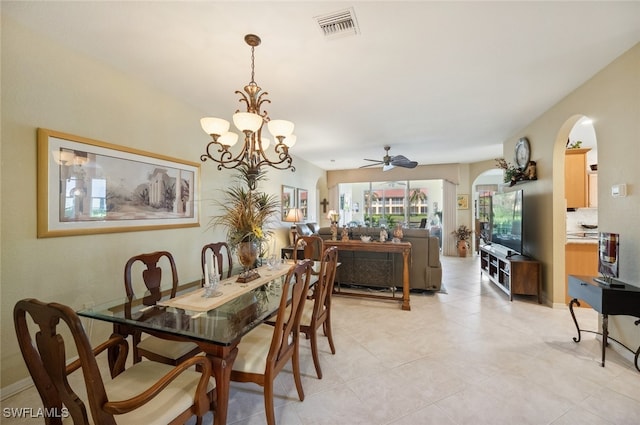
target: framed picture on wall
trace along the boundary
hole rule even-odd
[[[281,204],[282,216],[281,220],[284,221],[286,220],[288,213],[291,208],[296,208],[297,203],[296,198],[296,189],[293,187],[285,185],[282,185],[281,194]]]
[[[308,220],[308,191],[305,189],[298,188],[300,189],[297,189],[297,206],[300,210],[302,214],[304,222]]]
[[[38,149],[37,204],[37,237],[50,237],[163,229],[199,226],[199,200],[200,164],[46,129],[38,129],[37,138]]]
[[[469,208],[469,195],[467,194],[460,194],[462,195],[457,195],[457,209],[462,210],[470,209]]]

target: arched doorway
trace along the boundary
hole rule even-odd
[[[558,131],[554,146],[553,159],[553,274],[552,302],[556,307],[564,307],[566,303],[566,254],[567,230],[574,230],[570,227],[576,224],[576,218],[567,215],[573,212],[567,212],[567,190],[580,190],[574,188],[570,189],[566,187],[565,168],[566,151],[568,146],[580,141],[580,146],[588,148],[593,151],[587,158],[585,171],[585,177],[588,173],[588,166],[597,161],[597,145],[594,128],[591,120],[585,115],[578,114],[568,118]],[[588,204],[584,204],[583,208],[588,208]]]

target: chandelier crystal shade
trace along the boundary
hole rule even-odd
[[[296,137],[293,133],[294,124],[286,120],[274,120],[269,118],[267,111],[261,111],[262,104],[272,102],[265,97],[268,93],[263,91],[254,81],[254,49],[262,42],[257,35],[249,34],[244,37],[246,43],[251,47],[251,81],[244,89],[244,93],[240,91],[234,92],[242,97],[238,100],[245,103],[247,112],[236,111],[232,118],[233,124],[244,135],[244,142],[239,152],[235,153],[229,149],[238,143],[238,134],[229,131],[230,125],[229,121],[220,118],[206,117],[201,119],[201,125],[204,131],[211,136],[212,140],[207,144],[205,153],[200,158],[203,162],[211,160],[218,164],[218,170],[240,168],[246,170],[249,189],[254,191],[261,166],[265,165],[278,169],[295,171],[289,151],[296,141]],[[274,153],[266,151],[272,142],[268,139],[261,136],[265,122],[269,131],[276,141],[273,149]]]

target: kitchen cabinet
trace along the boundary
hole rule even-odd
[[[594,276],[598,276],[598,240],[590,240],[586,239],[573,242],[569,241],[565,246],[565,298],[567,305],[571,300],[568,294],[568,275]]]
[[[588,191],[587,168],[587,153],[592,149],[567,149],[565,152],[565,196],[567,203],[567,208],[583,208],[588,206]]]
[[[598,193],[597,181],[598,176],[597,173],[588,173],[588,204],[589,208],[598,208]]]

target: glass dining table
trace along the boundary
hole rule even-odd
[[[124,297],[77,311],[80,316],[113,323],[113,333],[126,337],[140,331],[170,340],[195,342],[212,362],[212,373],[216,380],[217,399],[214,424],[226,424],[231,369],[238,352],[237,347],[242,337],[255,327],[277,313],[282,296],[282,283],[293,261],[272,268],[265,266],[258,268],[259,278],[247,283],[236,282],[237,275],[221,281],[217,291],[219,296],[206,298],[200,280],[179,286],[175,297],[171,298],[171,288],[163,289],[155,293],[145,293],[142,297],[134,298]],[[110,368],[114,363],[117,352],[113,350],[108,353]],[[315,261],[314,269],[319,270],[320,263]]]

